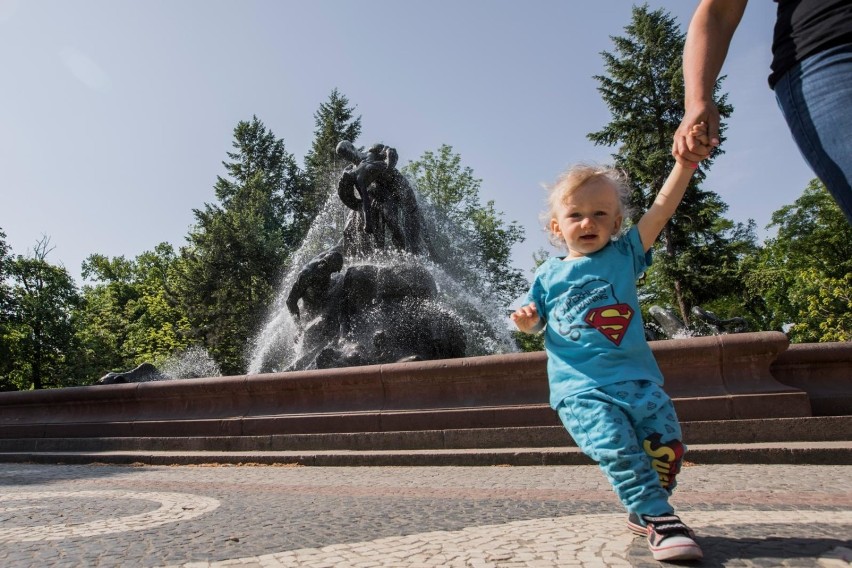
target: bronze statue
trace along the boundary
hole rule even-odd
[[[350,141],[341,141],[336,148],[337,154],[352,163],[342,172],[338,185],[338,196],[347,207],[358,214],[351,215],[344,233],[344,251],[364,255],[376,249],[384,249],[386,245],[386,233],[390,234],[391,241],[397,249],[417,254],[423,251],[422,219],[414,192],[406,179],[395,167],[399,156],[394,148],[381,144],[374,144],[365,152],[359,152]]]
[[[294,320],[299,321],[301,316],[298,303],[301,299],[307,310],[311,312],[319,311],[324,305],[326,297],[332,286],[332,275],[340,271],[343,266],[343,254],[333,249],[324,252],[312,259],[300,271],[286,301],[287,307]]]
[[[287,310],[296,324],[298,355],[287,369],[312,369],[465,356],[467,339],[459,317],[440,304],[437,284],[418,254],[429,249],[415,193],[405,177],[396,168],[398,157],[395,149],[378,143],[363,152],[347,141],[341,141],[335,149],[338,155],[350,162],[340,176],[337,191],[340,199],[350,211],[340,244],[316,256],[300,269],[286,299]],[[379,261],[369,259],[370,254],[387,248],[412,254]]]

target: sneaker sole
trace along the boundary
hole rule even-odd
[[[656,549],[650,548],[652,555],[655,560],[664,561],[697,560],[703,558],[703,553],[696,543],[691,545],[677,545],[669,547],[661,547]]]
[[[645,526],[635,523],[628,519],[627,523],[627,527],[630,531],[636,535],[641,536],[647,536],[647,529]]]

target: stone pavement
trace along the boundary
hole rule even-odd
[[[375,566],[555,567],[656,566],[642,538],[634,538],[625,528],[625,516],[596,466],[474,467],[407,467],[143,466],[0,464],[0,567],[61,566],[308,566],[370,567]],[[852,555],[852,466],[724,465],[695,465],[683,468],[674,502],[684,520],[695,529],[706,556],[701,566],[849,566]]]

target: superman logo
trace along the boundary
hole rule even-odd
[[[608,339],[616,345],[620,345],[634,314],[634,312],[630,306],[622,303],[591,309],[585,317],[585,321],[600,332]]]
[[[662,435],[659,433],[654,433],[643,441],[643,449],[651,459],[652,466],[658,475],[662,486],[667,489],[674,486],[676,476],[680,470],[685,448],[680,440],[674,440],[664,443],[660,442]]]

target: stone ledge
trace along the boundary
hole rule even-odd
[[[559,447],[573,447],[574,443],[563,427],[554,426],[407,431],[306,434],[288,434],[261,436],[147,437],[31,438],[0,439],[0,452],[82,452],[105,451],[155,451],[159,452],[188,451],[223,452],[244,451],[303,451],[336,450],[367,451],[371,450],[398,451],[440,449],[463,449]],[[683,422],[683,441],[690,447],[703,444],[741,444],[795,442],[852,441],[852,416],[721,421]]]
[[[277,464],[328,467],[391,466],[476,466],[589,465],[594,463],[576,448],[522,448],[479,450],[348,451],[282,452],[129,452],[0,452],[0,463],[107,464],[183,465],[200,464],[252,464],[273,465]],[[699,445],[690,447],[687,459],[691,464],[793,464],[852,465],[852,442],[799,442],[771,444]]]
[[[810,399],[814,415],[823,416],[852,414],[852,342],[836,343],[804,344],[792,344],[788,350],[780,354],[770,367],[772,373],[781,383],[806,392]]]
[[[302,433],[331,430],[322,421],[346,419],[360,424],[357,429],[364,431],[541,425],[556,424],[546,409],[548,394],[545,353],[519,353],[492,356],[250,376],[224,377],[19,392],[0,393],[0,438],[35,437],[164,435],[167,428],[181,435],[264,434],[291,433],[290,426],[303,427]],[[764,332],[652,342],[652,348],[666,378],[666,388],[674,398],[682,420],[720,420],[811,415],[807,393],[777,381],[770,372],[770,364],[788,347],[787,337],[780,333]],[[504,409],[516,409],[504,414],[511,422],[503,422]]]

